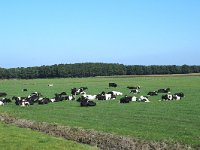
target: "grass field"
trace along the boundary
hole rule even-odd
[[[150,140],[174,142],[191,145],[195,147],[200,145],[200,99],[199,101],[200,93],[200,76],[180,76],[175,77],[127,77],[85,78],[50,79],[22,80],[0,80],[0,91],[4,91],[8,93],[7,97],[18,96],[26,96],[35,91],[41,92],[45,97],[53,97],[55,93],[65,91],[69,94],[72,87],[88,86],[87,94],[96,94],[100,92],[113,90],[113,88],[108,88],[108,82],[114,82],[118,84],[118,86],[115,90],[130,95],[126,86],[141,85],[141,93],[138,95],[146,95],[147,92],[156,90],[160,88],[170,87],[172,93],[179,92],[184,92],[186,97],[179,101],[174,101],[160,102],[157,100],[161,99],[161,95],[154,97],[150,97],[150,103],[139,103],[119,104],[119,96],[116,100],[108,101],[96,101],[98,106],[89,108],[81,108],[78,102],[74,101],[65,101],[57,103],[51,103],[47,105],[40,105],[36,104],[27,108],[16,107],[14,103],[0,107],[0,113],[8,113],[14,116],[38,121],[42,121],[75,127],[79,127],[122,135],[129,136],[141,139]],[[27,88],[29,92],[21,92],[22,88]],[[52,87],[47,87],[51,83],[55,85]]]
[[[16,149],[25,150],[75,150],[73,149],[80,150],[93,150],[97,149],[90,146],[77,143],[72,141],[68,141],[64,139],[52,137],[48,135],[33,131],[29,129],[25,129],[16,127],[12,125],[8,125],[6,124],[0,123],[0,146],[2,150],[18,150]]]

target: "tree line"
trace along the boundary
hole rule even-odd
[[[5,69],[7,68],[0,68],[0,79],[26,79],[47,78],[56,78],[77,77],[86,77],[103,76],[124,75],[143,75],[164,74],[179,74],[196,73],[200,73],[200,66],[192,65],[194,66],[184,65],[180,66],[172,65],[153,65],[149,66],[139,65],[125,65],[121,64],[103,63],[77,63],[73,64],[62,64],[47,66],[44,65],[39,67],[28,67],[26,68],[22,67]]]

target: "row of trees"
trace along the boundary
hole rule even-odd
[[[162,74],[177,74],[196,73],[200,73],[200,66],[191,66],[185,65],[181,66],[171,65],[167,65],[163,66],[159,65],[146,66],[140,65],[127,65],[119,64],[97,63],[77,63],[75,64],[62,64],[49,66],[31,67],[23,68],[25,67],[17,68],[9,68],[11,69],[0,68],[0,78],[3,79],[8,79],[15,78],[24,79],[45,78],[55,78],[76,77],[85,77],[102,76],[123,75],[141,75]]]

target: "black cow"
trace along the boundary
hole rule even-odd
[[[81,108],[82,107],[86,106],[84,107],[92,106],[96,106],[96,103],[93,101],[87,100],[82,100],[80,103]]]
[[[26,89],[22,89],[23,92],[29,91]]]
[[[160,89],[159,88],[158,93],[170,93],[170,88],[166,88],[164,89]]]
[[[116,83],[115,83],[109,83],[109,87],[115,87],[116,89],[117,85]]]
[[[146,95],[150,96],[154,96],[158,95],[158,92],[156,91],[152,91],[154,92],[148,92],[148,94]]]
[[[59,94],[56,93],[55,96],[55,102],[64,101],[62,100],[67,100],[68,98],[68,96],[66,92],[62,92]]]
[[[132,97],[130,96],[124,96],[126,97],[122,97],[120,100],[120,103],[130,103],[128,102],[132,101]]]
[[[7,95],[7,93],[5,92],[0,92],[0,97],[6,97]]]

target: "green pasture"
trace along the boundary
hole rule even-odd
[[[51,136],[45,134],[30,130],[30,129],[19,128],[12,125],[8,125],[3,123],[0,123],[0,146],[2,150],[19,150],[17,149],[24,150],[76,150],[93,150],[98,149],[87,145],[76,143],[78,142],[69,141],[62,138],[51,137]]]
[[[160,101],[162,93],[154,97],[150,97],[150,103],[146,103],[132,102],[128,104],[120,104],[119,102],[120,96],[116,100],[104,101],[96,101],[97,105],[96,107],[92,107],[84,108],[80,107],[79,103],[75,101],[66,101],[55,103],[51,103],[47,105],[40,105],[36,104],[26,108],[21,108],[13,103],[0,107],[0,113],[6,113],[20,118],[24,118],[41,122],[41,121],[59,124],[67,126],[78,127],[100,131],[142,139],[148,140],[163,141],[172,143],[177,142],[194,146],[194,147],[200,145],[200,76],[182,76],[178,77],[111,77],[77,78],[55,79],[16,80],[0,80],[0,90],[8,93],[7,97],[18,96],[26,96],[35,91],[41,92],[44,97],[53,97],[56,92],[62,92],[64,91],[70,94],[70,89],[74,87],[88,86],[87,94],[96,94],[103,91],[107,92],[113,90],[123,92],[124,94],[131,95],[126,87],[129,86],[141,85],[141,93],[135,96],[145,95],[150,91],[156,90],[160,88],[171,88],[171,93],[180,92],[184,92],[185,98],[179,101]],[[118,84],[118,88],[108,88],[108,82],[114,82]],[[27,88],[29,92],[22,92],[22,88]],[[49,87],[47,86],[53,82],[54,87]]]

